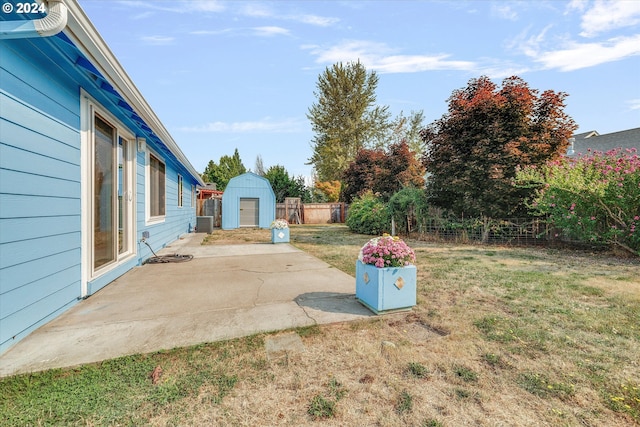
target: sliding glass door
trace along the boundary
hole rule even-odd
[[[131,142],[118,134],[118,129],[100,116],[95,115],[93,125],[93,161],[92,194],[92,260],[94,272],[117,261],[121,257],[131,252],[132,206],[132,189],[130,149]]]

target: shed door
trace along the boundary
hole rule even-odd
[[[259,198],[240,198],[240,216],[239,227],[259,227]]]

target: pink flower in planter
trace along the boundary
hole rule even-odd
[[[373,265],[379,268],[388,267],[400,267],[413,264],[415,263],[415,253],[406,243],[397,237],[393,237],[388,235],[385,235],[371,239],[363,246],[360,252],[359,258],[363,263]]]

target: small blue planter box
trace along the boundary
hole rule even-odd
[[[289,228],[286,228],[282,229],[271,229],[271,239],[272,243],[288,243],[290,240],[290,233]]]
[[[415,266],[379,268],[369,264],[365,264],[357,259],[356,264],[356,298],[364,305],[375,313],[380,314],[392,311],[407,310],[416,305],[416,295],[417,291],[416,282],[417,271]]]

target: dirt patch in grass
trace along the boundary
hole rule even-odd
[[[216,229],[205,237],[203,241],[203,245],[210,244],[236,244],[259,243],[271,242],[271,235],[269,229],[249,228],[237,228],[239,229],[228,230]]]
[[[84,391],[110,380],[114,386],[95,395],[129,404],[121,413],[102,405],[92,413],[90,407],[70,408],[78,399],[71,399],[59,409],[73,412],[77,425],[120,424],[253,426],[257,425],[478,426],[640,426],[640,301],[637,296],[640,265],[637,260],[619,259],[601,254],[540,249],[435,244],[408,240],[417,253],[418,279],[418,305],[410,312],[377,317],[366,321],[318,326],[288,332],[299,335],[303,350],[286,352],[286,357],[268,357],[266,344],[272,333],[145,356],[141,361],[127,359],[126,387],[110,379],[123,363],[100,365],[82,374],[82,369],[52,374],[43,385],[34,376],[0,381],[0,395],[9,397],[0,404],[0,419],[19,420],[31,425],[51,424],[51,399],[41,396],[59,396],[74,375],[86,375]],[[371,237],[350,233],[344,226],[291,226],[291,244],[353,275],[359,248]],[[243,230],[215,231],[207,240],[206,244],[268,242],[269,230]],[[148,375],[159,365],[163,372],[157,385],[152,385]]]

